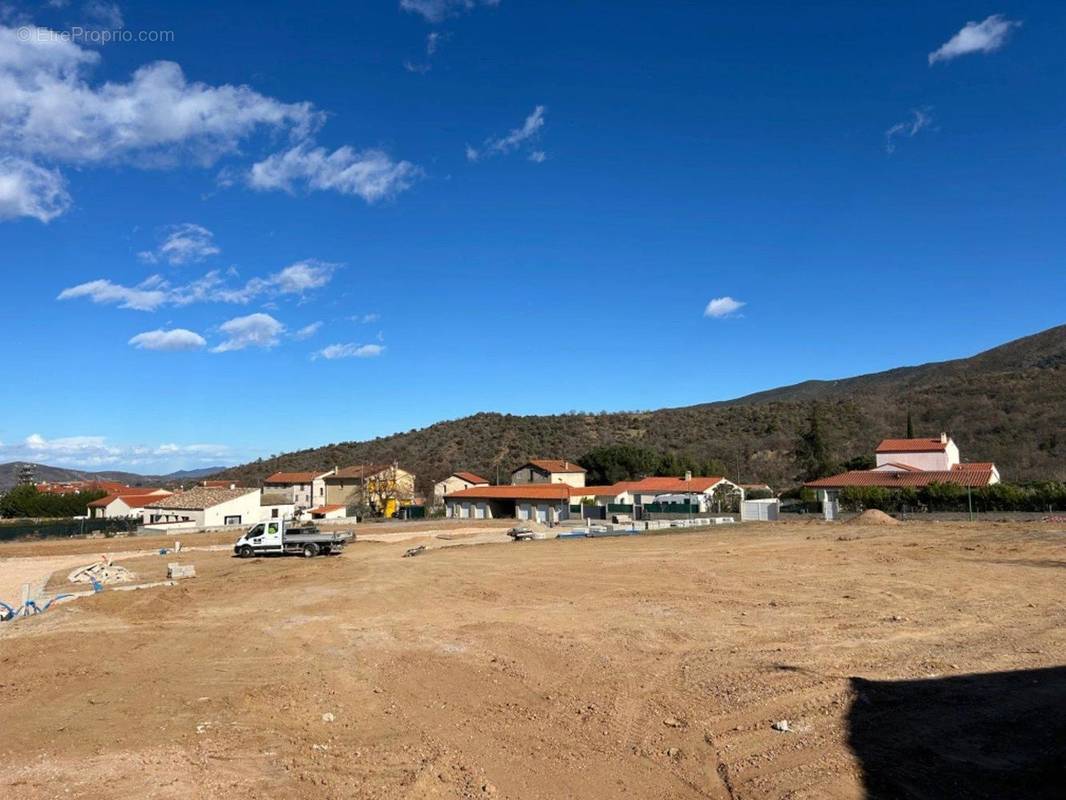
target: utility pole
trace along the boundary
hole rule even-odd
[[[969,521],[973,521],[972,489],[970,485],[967,485],[968,504],[969,516]]]

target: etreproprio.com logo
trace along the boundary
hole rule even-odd
[[[141,30],[89,28],[74,26],[67,30],[56,30],[31,26],[22,26],[16,30],[17,41],[39,43],[70,42],[103,45],[103,44],[144,42],[149,43],[169,43],[175,40],[174,32],[167,30]]]

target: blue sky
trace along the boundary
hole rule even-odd
[[[1066,10],[1059,2],[819,3],[804,9],[781,3],[523,3],[516,0],[387,0],[353,3],[0,2],[0,257],[6,284],[0,303],[6,379],[0,386],[0,459],[152,472],[230,462],[332,442],[370,438],[484,410],[521,413],[658,408],[723,399],[811,378],[831,378],[962,356],[1063,322],[1066,94],[1061,89]]]

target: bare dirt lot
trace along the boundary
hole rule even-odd
[[[147,581],[162,579],[168,560],[195,564],[199,577],[170,587],[101,594],[59,606],[36,618],[0,626],[0,796],[15,798],[91,797],[126,798],[669,798],[1054,797],[1066,786],[1066,533],[1060,524],[910,524],[885,527],[793,522],[666,535],[445,547],[411,559],[399,557],[413,542],[356,543],[338,558],[237,560],[218,550],[122,561]]]

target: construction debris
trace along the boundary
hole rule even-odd
[[[124,567],[112,563],[111,556],[101,556],[101,560],[74,570],[68,575],[68,581],[75,583],[108,584],[129,582],[135,579],[136,575]]]
[[[427,551],[426,545],[419,545],[419,546],[406,550],[403,557],[411,557],[419,555]]]
[[[169,563],[167,569],[167,578],[171,579],[192,578],[196,577],[195,565],[184,565],[176,563]]]

